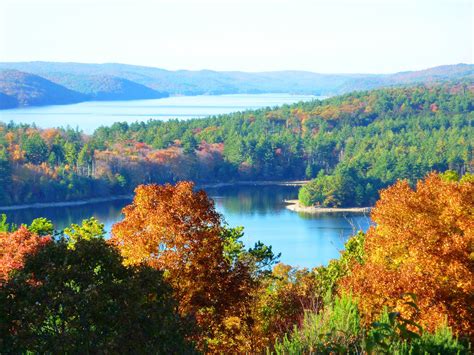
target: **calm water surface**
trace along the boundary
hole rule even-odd
[[[244,226],[245,236],[244,241],[247,246],[252,246],[258,240],[273,246],[273,251],[282,253],[281,261],[294,266],[309,267],[325,264],[332,258],[337,258],[347,237],[353,234],[356,229],[367,230],[370,221],[367,216],[355,214],[323,214],[315,215],[301,214],[285,209],[284,199],[293,199],[297,197],[298,187],[280,186],[237,186],[205,189],[214,200],[217,208],[230,226]],[[93,216],[105,223],[106,229],[110,232],[111,225],[122,218],[121,209],[131,200],[122,200],[78,206],[19,210],[6,212],[10,221],[18,224],[23,223],[29,224],[34,218],[41,216],[51,219],[58,230],[62,229],[72,223],[79,223],[84,219]]]
[[[149,100],[87,102],[76,104],[12,109],[8,110],[0,110],[0,121],[9,122],[35,124],[39,127],[48,128],[62,126],[78,127],[86,133],[91,133],[98,127],[104,125],[111,125],[115,122],[127,122],[146,121],[150,119],[168,120],[172,118],[187,119],[254,109],[311,100],[317,97],[308,95],[272,94],[260,94],[256,95],[242,94],[243,95],[197,96],[186,96]]]

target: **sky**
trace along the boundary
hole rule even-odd
[[[98,63],[112,62],[151,66],[172,70],[182,69],[197,70],[201,69],[254,71],[303,70],[324,73],[388,73],[409,70],[417,70],[444,64],[473,63],[474,21],[473,0],[0,0],[0,61],[48,61]]]

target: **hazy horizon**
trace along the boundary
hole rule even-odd
[[[438,67],[462,65],[474,65],[474,63],[451,63],[441,64],[436,66],[417,69],[411,69],[409,68],[394,72],[379,73],[349,72],[319,72],[307,70],[295,69],[290,68],[288,69],[262,71],[242,70],[217,70],[208,68],[196,69],[182,68],[174,69],[148,65],[144,65],[132,63],[114,62],[90,62],[68,61],[54,61],[32,60],[27,61],[0,61],[0,64],[17,63],[55,63],[66,64],[101,65],[121,65],[141,67],[146,67],[156,69],[164,70],[172,72],[187,71],[197,72],[198,71],[232,72],[253,73],[264,73],[287,72],[305,72],[317,74],[332,75],[386,75],[431,69]]]
[[[211,0],[162,0],[158,1],[138,0],[3,0],[0,4],[0,62],[44,61],[93,63],[122,63],[174,70],[200,70],[253,72],[294,70],[328,74],[339,73],[385,74],[403,71],[414,71],[444,65],[473,62],[473,6],[471,0],[333,0],[328,2],[319,0],[229,0],[225,1]]]

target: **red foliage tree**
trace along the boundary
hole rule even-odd
[[[0,232],[0,286],[8,280],[8,276],[11,270],[20,268],[23,266],[24,258],[27,254],[33,253],[51,240],[50,236],[42,237],[29,231],[25,226],[21,226],[17,231],[11,233],[5,232]]]

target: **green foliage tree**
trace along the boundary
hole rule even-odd
[[[451,170],[448,170],[441,174],[440,173],[440,177],[444,180],[454,182],[456,182],[460,180],[459,174],[455,171]]]
[[[77,156],[77,165],[83,170],[81,171],[83,175],[88,175],[88,177],[91,173],[91,167],[93,159],[93,154],[91,148],[89,144],[85,144],[79,152]]]
[[[42,217],[34,219],[28,228],[29,231],[36,234],[40,236],[52,235],[54,231],[54,226],[52,222],[45,218]]]
[[[69,227],[64,229],[63,233],[67,237],[68,243],[68,248],[74,249],[76,243],[80,240],[91,240],[97,238],[103,238],[105,234],[104,225],[98,221],[94,216],[90,218],[82,221],[82,225],[73,224]]]
[[[12,231],[12,225],[10,225],[7,221],[7,215],[5,214],[1,214],[0,217],[0,232],[5,233]]]
[[[48,158],[48,162],[50,166],[54,166],[58,163],[58,159],[56,154],[53,150],[49,155]]]
[[[74,166],[77,160],[77,149],[75,144],[71,142],[66,142],[64,145],[64,149],[65,159],[68,164]]]
[[[235,266],[241,263],[247,266],[255,279],[270,274],[272,266],[278,263],[281,253],[277,254],[274,253],[271,246],[266,245],[260,241],[256,242],[253,247],[246,249],[241,239],[244,237],[243,227],[233,227],[224,226],[221,231],[221,236],[224,242],[223,245],[223,251],[225,259],[232,265]]]
[[[181,143],[185,154],[194,154],[196,149],[197,149],[198,145],[197,141],[193,133],[189,131],[186,131],[184,135],[182,136]]]
[[[44,141],[38,133],[35,133],[25,139],[23,146],[25,152],[26,158],[34,164],[39,164],[47,160],[48,156],[48,147]]]
[[[300,188],[298,195],[299,202],[304,206],[323,205],[325,204],[327,195],[327,191],[326,190],[328,177],[327,177],[322,172],[318,174],[317,178],[311,181]]]
[[[193,353],[192,349],[184,339],[183,325],[175,311],[175,303],[172,298],[170,288],[163,280],[161,272],[144,266],[125,267],[118,252],[102,239],[82,239],[76,242],[74,249],[70,249],[66,240],[60,239],[41,248],[37,253],[26,258],[24,267],[12,273],[11,278],[0,290],[0,303],[2,310],[0,317],[0,348],[7,353],[48,353],[52,351],[62,353]]]

